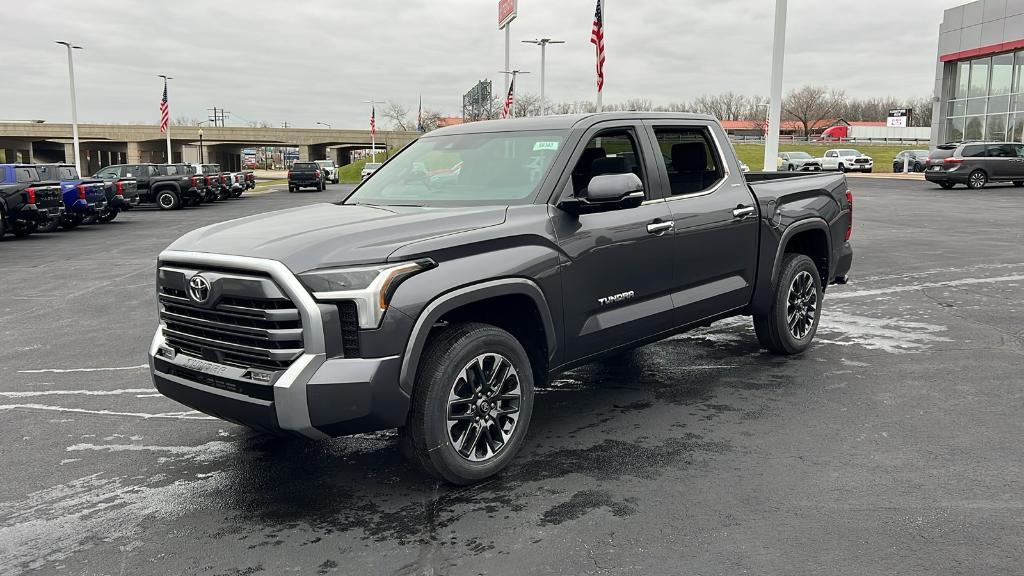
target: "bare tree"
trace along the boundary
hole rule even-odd
[[[442,117],[443,117],[441,113],[437,111],[428,109],[423,109],[421,115],[421,127],[424,132],[428,132],[436,129]]]
[[[199,120],[195,118],[184,116],[178,116],[173,119],[170,123],[171,125],[184,126],[199,126]]]
[[[536,94],[524,92],[515,94],[513,105],[515,117],[538,116],[540,113],[539,98]]]
[[[717,95],[703,95],[696,99],[693,105],[696,110],[702,113],[711,115],[720,120],[741,120],[746,113],[749,107],[748,99],[745,95],[728,92]]]
[[[829,90],[822,86],[805,86],[799,89],[792,90],[784,99],[782,105],[784,114],[800,123],[805,137],[809,137],[812,131],[823,120],[837,118],[846,103],[846,94],[841,90]]]
[[[416,127],[409,121],[409,110],[403,105],[394,101],[388,100],[381,112],[381,116],[390,121],[392,129],[404,131],[411,130]]]

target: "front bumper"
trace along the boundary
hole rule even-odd
[[[864,171],[871,171],[873,168],[873,162],[869,162],[867,163],[851,163],[845,166],[846,170],[851,172]]]
[[[294,433],[311,438],[323,438],[393,428],[404,425],[410,404],[409,396],[400,388],[401,355],[370,358],[328,357],[324,332],[325,318],[319,305],[281,262],[254,258],[166,251],[160,259],[183,264],[213,267],[238,267],[268,275],[298,308],[302,322],[304,352],[284,370],[274,373],[269,382],[258,382],[246,376],[246,369],[207,361],[174,351],[166,342],[163,327],[158,327],[149,350],[149,362],[155,386],[164,395],[192,408],[219,418],[270,432]]]

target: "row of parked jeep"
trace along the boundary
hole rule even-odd
[[[139,163],[106,166],[91,177],[82,178],[72,164],[0,164],[0,240],[8,232],[20,237],[37,232],[51,232],[59,228],[71,229],[83,224],[111,222],[121,212],[143,204],[152,204],[163,210],[171,210],[240,196],[247,190],[255,188],[255,174],[251,171],[223,172],[218,164],[165,164]]]

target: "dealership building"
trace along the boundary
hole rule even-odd
[[[984,139],[1024,142],[1024,0],[979,0],[946,11],[940,27],[932,124],[932,145],[945,142]]]

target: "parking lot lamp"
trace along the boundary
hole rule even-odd
[[[72,50],[75,49],[81,50],[83,48],[65,41],[56,41],[56,43],[63,45],[67,48],[71,105],[73,138],[74,164],[79,175],[82,174],[80,163],[80,146],[78,130],[76,95],[73,60]]]
[[[546,46],[549,44],[561,44],[566,42],[559,40],[553,40],[549,38],[541,38],[543,39],[525,40],[521,42],[535,44],[541,46],[540,97],[540,115],[545,115],[545,81],[546,59]]]
[[[324,126],[328,129],[332,129],[332,128],[331,124],[317,121],[315,124]]]

